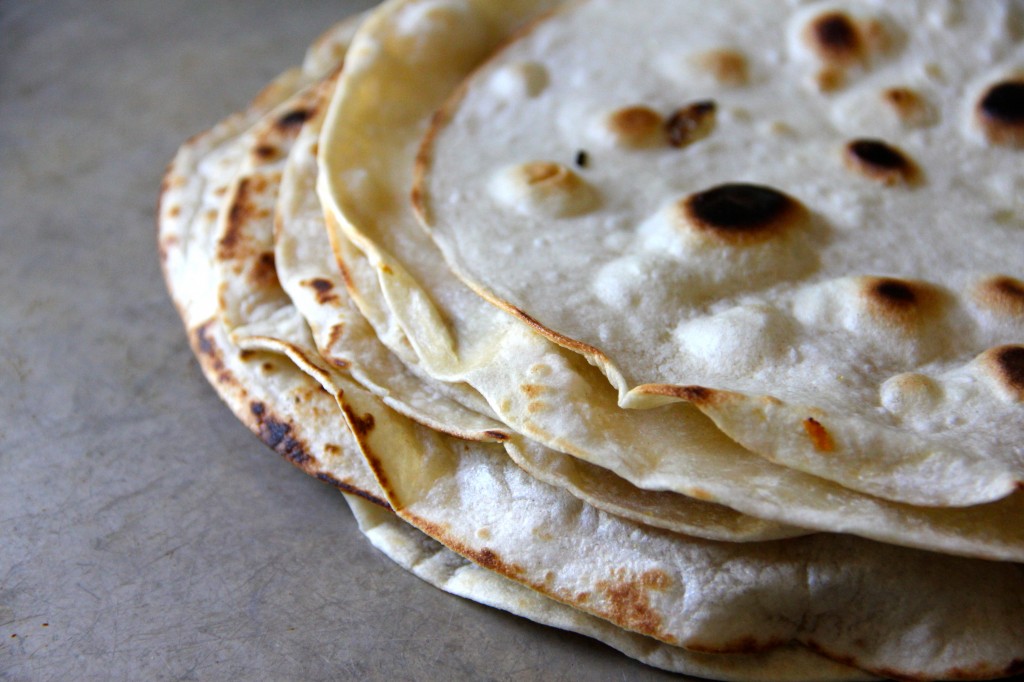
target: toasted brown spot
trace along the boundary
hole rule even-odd
[[[338,445],[332,443],[328,443],[324,445],[325,453],[329,455],[334,456],[341,454],[342,448]]]
[[[250,349],[243,349],[239,351],[239,359],[245,362],[252,360],[257,354],[257,351]]]
[[[800,203],[788,195],[766,186],[730,182],[689,196],[677,203],[685,225],[722,242],[737,245],[743,245],[763,241],[803,222],[807,214]]]
[[[710,492],[702,488],[697,487],[689,489],[688,493],[689,496],[699,500],[708,501],[714,501],[714,496]]]
[[[500,442],[509,440],[510,436],[506,433],[502,431],[496,430],[487,430],[483,433],[489,437],[495,440]]]
[[[881,97],[883,102],[887,104],[902,124],[907,127],[918,127],[926,125],[931,122],[931,111],[926,99],[916,91],[907,87],[891,87],[882,91]]]
[[[609,620],[626,628],[648,635],[658,633],[663,620],[660,614],[652,608],[647,591],[649,587],[645,585],[643,576],[633,580],[625,579],[621,581],[599,581],[594,585],[607,601],[607,605],[602,609]]]
[[[977,119],[986,138],[993,144],[1018,148],[1024,148],[1024,78],[1016,78],[998,83],[990,87],[980,99],[977,108]]]
[[[834,440],[822,424],[813,418],[806,418],[803,423],[804,428],[811,441],[814,448],[819,452],[833,452],[835,448]]]
[[[242,178],[239,183],[227,217],[227,222],[224,233],[218,243],[217,252],[218,257],[224,259],[232,259],[237,257],[239,249],[244,240],[246,222],[253,218],[256,210],[251,200],[253,190],[250,178]]]
[[[168,216],[172,218],[178,217],[181,213],[181,207],[178,205],[176,205],[171,207],[168,211]]]
[[[1024,345],[1007,345],[988,350],[979,357],[988,370],[1009,393],[1013,400],[1024,401]]]
[[[1019,317],[1024,317],[1024,282],[1008,276],[998,275],[981,281],[974,288],[973,295],[976,302],[981,306],[1001,315]]]
[[[882,184],[889,185],[911,182],[915,178],[916,168],[912,161],[900,150],[880,140],[872,139],[856,139],[847,144],[845,148],[844,159],[848,168]]]
[[[381,272],[387,275],[394,275],[393,270],[387,263],[383,263],[380,267]]]
[[[531,413],[535,413],[543,411],[548,408],[548,404],[542,401],[532,401],[527,404],[527,412]]]
[[[742,86],[748,82],[748,65],[746,57],[739,51],[731,49],[720,48],[706,51],[694,55],[693,60],[697,66],[711,75],[719,84],[729,86]]]
[[[535,384],[523,384],[520,388],[525,395],[530,398],[535,398],[548,391],[546,386]]]
[[[617,143],[629,147],[640,147],[658,143],[658,132],[662,126],[662,116],[651,108],[641,105],[634,105],[615,111],[607,118],[606,125]]]
[[[805,32],[805,39],[807,43],[820,59],[833,64],[847,66],[859,60],[863,54],[863,41],[857,26],[849,16],[844,13],[836,11],[823,14],[810,21]]]
[[[846,82],[846,76],[845,71],[831,66],[826,66],[818,71],[815,75],[814,79],[814,83],[819,91],[823,93],[832,93],[844,87]]]
[[[686,146],[706,137],[712,132],[715,126],[717,106],[714,101],[707,100],[693,103],[675,111],[666,122],[665,129],[669,144],[678,148]]]
[[[253,263],[249,275],[249,280],[254,287],[274,287],[278,286],[278,280],[276,270],[274,253],[271,251],[267,251],[260,254]]]

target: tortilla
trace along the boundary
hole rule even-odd
[[[602,368],[624,407],[645,408],[679,399],[696,406],[742,446],[776,462],[885,499],[926,506],[967,506],[996,500],[1015,491],[1024,479],[1024,167],[1020,141],[1024,60],[1024,2],[817,2],[793,8],[747,1],[687,2],[591,0],[545,21],[490,60],[451,100],[425,140],[416,195],[421,214],[454,270],[487,299]],[[528,71],[539,85],[530,91],[509,86]]]
[[[464,43],[445,31],[444,16],[461,16],[457,31],[473,29],[466,12],[484,17],[493,8],[486,2],[437,3],[424,1],[384,4],[362,28],[328,113],[320,144],[320,192],[332,245],[348,276],[346,281],[354,300],[382,341],[398,354],[415,351],[417,366],[439,380],[470,385],[483,396],[499,419],[515,432],[549,448],[604,468],[644,490],[667,491],[721,504],[748,515],[801,528],[850,533],[890,543],[971,556],[1020,561],[1024,558],[1024,526],[1019,523],[1024,495],[1016,494],[994,503],[965,508],[935,509],[888,502],[770,462],[737,445],[694,407],[677,403],[646,410],[622,410],[598,371],[577,354],[558,346],[479,298],[449,272],[439,252],[419,226],[408,204],[414,157],[434,111],[479,60],[479,44],[457,58],[450,53]],[[441,16],[417,39],[418,53],[400,47],[411,38],[401,32],[410,18],[434,11]],[[536,8],[505,2],[507,36]]]
[[[309,104],[312,90],[296,93],[311,77],[295,70],[276,80],[245,110],[186,142],[170,164],[162,188],[158,213],[161,259],[169,289],[207,379],[240,420],[273,449],[306,472],[343,490],[364,531],[374,544],[406,568],[440,588],[532,619],[593,637],[647,663],[668,670],[740,680],[759,680],[766,672],[781,679],[867,679],[861,672],[829,662],[801,648],[789,647],[763,654],[721,656],[692,653],[633,634],[555,602],[473,565],[406,527],[387,512],[388,504],[340,415],[335,399],[320,384],[278,353],[239,348],[232,342],[219,316],[204,317],[225,303],[224,287],[211,284],[228,273],[251,283],[252,270],[235,250],[232,267],[216,266],[216,259],[224,254],[222,229],[239,197],[228,190],[246,173],[246,158],[267,159],[267,155],[253,152],[283,130],[281,123]],[[252,322],[246,315],[269,309],[259,305],[226,310],[239,329]],[[250,261],[260,262],[258,251]]]

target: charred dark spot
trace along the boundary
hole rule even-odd
[[[815,450],[819,452],[831,452],[835,450],[835,445],[834,440],[822,424],[813,418],[806,418],[803,423],[805,431],[810,439]]]
[[[216,356],[216,348],[213,342],[209,337],[207,331],[207,325],[199,327],[196,334],[199,349],[202,354],[214,357]]]
[[[1000,347],[994,353],[994,360],[1001,379],[1010,389],[1020,394],[1024,394],[1024,346],[1016,345]]]
[[[327,472],[316,472],[315,477],[319,480],[329,484],[343,492],[357,496],[386,509],[391,510],[391,506],[384,500],[353,484],[338,478]]]
[[[714,129],[717,107],[714,101],[707,100],[694,103],[676,110],[666,121],[665,128],[669,144],[674,147],[681,148],[707,136]]]
[[[978,117],[987,138],[994,144],[1018,147],[1024,146],[1024,79],[1014,79],[995,84],[987,90],[978,103]]]
[[[250,404],[250,409],[251,413],[259,419],[265,414],[266,410],[265,405],[261,402],[254,402]]]
[[[286,129],[300,126],[306,122],[313,115],[313,111],[305,109],[298,109],[290,112],[282,117],[278,120],[278,126]]]
[[[910,181],[914,175],[914,164],[898,149],[880,140],[872,139],[858,139],[847,144],[845,156],[848,167],[872,179],[888,184]]]
[[[1004,275],[999,275],[982,281],[975,287],[974,294],[975,300],[982,306],[1002,315],[1013,316],[1024,316],[1024,282]]]
[[[375,420],[373,414],[367,413],[360,416],[351,411],[347,412],[352,429],[358,437],[364,437],[372,431],[375,425]]]
[[[325,279],[320,278],[316,278],[311,280],[310,284],[316,291],[320,293],[324,293],[328,292],[333,288],[333,284],[329,281]]]
[[[683,200],[682,207],[687,223],[699,229],[730,241],[743,240],[754,235],[763,236],[781,229],[794,222],[801,210],[799,203],[785,194],[769,187],[751,184],[731,183],[717,186],[690,196]]]
[[[707,402],[713,397],[714,393],[712,390],[701,386],[684,386],[678,388],[678,397],[687,401],[699,404]]]
[[[874,296],[896,306],[912,306],[918,302],[918,298],[911,286],[905,282],[899,280],[886,278],[878,281],[873,285],[871,290]]]
[[[269,416],[261,403],[254,403],[250,408],[253,413],[258,419],[258,435],[262,441],[285,458],[300,467],[313,462],[314,458],[308,454],[304,445],[291,435],[292,429],[291,425],[277,420]],[[256,408],[257,404],[259,405],[259,413]]]
[[[814,19],[809,26],[807,36],[809,44],[821,58],[829,61],[846,63],[857,59],[862,51],[862,43],[858,29],[850,17],[841,12],[828,12]]]
[[[496,430],[487,430],[484,434],[495,440],[500,442],[509,440],[509,435],[504,432]]]
[[[323,305],[339,300],[337,295],[333,293],[334,284],[329,280],[322,278],[316,278],[302,282],[314,289],[316,293],[316,298],[319,303]]]
[[[278,159],[282,156],[282,150],[274,145],[267,144],[263,144],[256,147],[254,151],[255,156],[262,161],[270,161]]]
[[[582,169],[587,167],[589,161],[589,157],[588,153],[584,150],[578,150],[575,157],[575,162],[576,166]]]

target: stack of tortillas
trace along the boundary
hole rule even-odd
[[[764,2],[757,0],[392,0],[325,33],[299,69],[279,77],[246,109],[186,143],[168,169],[160,205],[160,247],[169,286],[209,380],[244,422],[301,468],[343,489],[370,540],[402,565],[448,591],[594,637],[657,667],[719,680],[984,679],[1024,670],[1024,340],[1024,1]]]

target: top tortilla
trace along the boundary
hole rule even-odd
[[[1021,123],[1024,2],[880,2],[778,4],[737,1],[714,3],[592,0],[541,23],[490,61],[450,101],[422,149],[415,199],[432,235],[457,273],[485,297],[601,367],[626,407],[649,407],[670,400],[692,401],[732,438],[766,458],[873,495],[914,504],[958,507],[999,499],[1024,480],[1024,171]]]

